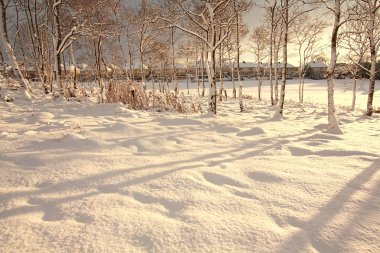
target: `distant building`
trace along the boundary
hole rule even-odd
[[[294,77],[298,76],[298,68],[293,65],[289,63],[287,63],[287,77]],[[279,62],[278,64],[277,62],[278,74],[280,78],[282,74],[283,64]],[[265,67],[266,69],[266,75],[269,76],[269,70],[270,68],[268,63]],[[274,72],[275,64],[273,64],[272,72],[274,76]]]
[[[322,79],[326,78],[327,70],[328,66],[323,62],[317,61],[313,61],[308,64],[308,67],[306,71],[306,77],[309,78],[319,80],[317,79]]]
[[[314,61],[309,63],[309,67],[312,71],[314,73],[320,75],[325,75],[327,71],[327,66],[328,68],[327,64],[326,64],[322,62],[318,62]]]

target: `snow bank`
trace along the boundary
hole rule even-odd
[[[0,102],[0,252],[249,252],[380,252],[380,214],[380,148],[378,140],[380,133],[380,117],[376,114],[371,118],[364,116],[360,110],[351,112],[343,106],[337,106],[337,115],[344,135],[334,135],[326,132],[326,108],[320,104],[308,102],[301,106],[289,100],[285,107],[285,117],[281,120],[273,120],[275,108],[268,106],[268,101],[244,100],[249,111],[240,114],[237,100],[228,100],[218,105],[219,113],[218,117],[204,117],[197,115],[132,111],[119,104],[103,104],[57,103],[35,98],[33,102],[16,100],[12,103]],[[305,95],[320,103],[325,95],[325,87],[309,85]]]

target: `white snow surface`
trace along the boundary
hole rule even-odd
[[[55,102],[45,97],[37,96],[31,100],[18,99],[18,95],[2,89],[0,93],[16,96],[12,103],[0,102],[0,252],[380,252],[380,114],[369,117],[364,115],[366,96],[365,89],[358,91],[358,109],[350,112],[351,93],[347,87],[347,80],[337,81],[336,96],[336,113],[343,135],[334,135],[327,132],[326,81],[307,81],[305,89],[305,103],[301,105],[293,101],[297,99],[297,80],[291,80],[288,87],[284,118],[280,120],[273,117],[276,109],[268,104],[268,85],[262,90],[266,100],[257,102],[255,81],[246,81],[244,93],[253,93],[253,100],[244,100],[248,112],[240,113],[238,100],[230,99],[218,104],[218,117],[212,117],[196,114],[183,115],[171,112],[133,111],[120,104],[98,104],[87,102]],[[378,90],[375,97],[375,107],[379,106],[380,98]]]

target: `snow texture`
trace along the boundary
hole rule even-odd
[[[380,115],[364,116],[366,93],[359,91],[356,111],[349,111],[351,97],[346,80],[336,82],[336,115],[343,133],[338,135],[327,132],[326,93],[325,81],[306,81],[304,105],[287,100],[285,104],[284,117],[280,120],[273,118],[276,108],[269,106],[269,101],[245,100],[246,112],[240,113],[238,101],[230,99],[218,105],[218,116],[184,115],[169,112],[133,111],[120,104],[106,104],[67,102],[59,102],[36,96],[32,101],[18,99],[18,94],[1,89],[1,94],[16,97],[12,103],[0,102],[0,252],[380,252]],[[297,80],[291,80],[287,90],[287,98],[297,100]],[[254,81],[245,81],[245,94],[255,90]],[[269,99],[268,86],[264,86],[262,95]],[[379,102],[379,91],[373,100]]]

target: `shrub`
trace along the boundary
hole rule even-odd
[[[132,109],[137,110],[146,110],[150,108],[154,108],[158,111],[175,111],[181,113],[192,113],[201,111],[201,106],[200,102],[195,102],[191,99],[186,98],[183,93],[177,96],[176,94],[167,90],[162,91],[151,91],[147,94],[146,90],[142,87],[140,85],[136,84],[129,80],[130,81],[113,81],[109,83],[107,94],[106,93],[107,102],[112,103],[116,103],[120,102],[127,105]]]

